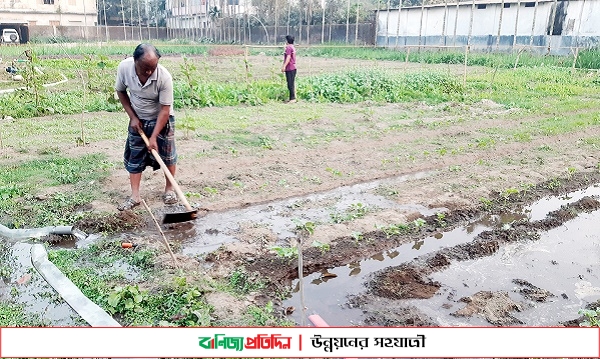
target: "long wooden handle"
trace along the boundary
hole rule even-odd
[[[165,175],[173,187],[178,196],[183,203],[186,208],[190,212],[194,210],[190,205],[187,200],[184,194],[178,185],[170,171],[163,161],[159,154],[158,154],[156,150],[152,149],[151,151],[154,157],[159,164]],[[149,141],[143,130],[140,130],[139,133],[142,138],[147,146],[149,146]]]

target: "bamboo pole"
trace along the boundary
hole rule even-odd
[[[288,8],[287,25],[286,29],[288,36],[290,33],[290,28],[291,10],[291,2],[292,1],[288,0]]]
[[[145,0],[145,4],[144,5],[147,21],[146,26],[147,24],[148,41],[152,40],[151,39],[150,24],[150,14],[148,4],[148,0]]]
[[[322,13],[321,32],[321,42],[322,46],[324,44],[325,32],[325,24],[326,6],[326,0],[322,0]]]
[[[133,0],[130,0],[129,2],[130,14],[130,18],[131,36],[132,41],[134,37],[134,33],[133,18],[134,18],[133,13]]]
[[[141,19],[140,2],[140,0],[137,0],[138,19],[139,39],[140,43],[142,40],[142,34]]]
[[[469,48],[472,35],[472,31],[474,18],[475,0],[472,1],[471,9],[469,26],[467,44],[467,48],[468,46]]]
[[[572,70],[570,71],[574,72],[576,67],[577,59],[578,59],[579,47],[576,47],[575,52],[574,58],[572,66]]]
[[[312,23],[312,0],[308,0],[308,6],[306,10],[307,14],[307,18],[306,35],[307,36],[306,40],[306,44],[309,45],[310,43],[310,30]]]
[[[396,27],[396,35],[395,48],[397,48],[399,44],[400,26],[400,21],[402,5],[402,1],[400,1],[399,4],[398,11],[398,15]]]
[[[388,0],[387,3],[386,25],[386,47],[389,47],[389,40],[390,16],[390,12],[391,0]],[[357,10],[357,25],[358,23],[358,8]]]
[[[553,34],[554,30],[554,26],[556,18],[557,4],[557,0],[554,0],[552,11],[551,19],[550,28],[548,36],[548,43],[547,54],[550,54],[551,48],[551,41]]]
[[[453,37],[453,46],[456,46],[457,26],[458,22],[459,10],[459,1],[457,1],[456,6],[454,26]]]
[[[347,0],[347,8],[346,27],[346,44],[350,43],[349,42],[349,28],[350,8],[350,0]],[[378,18],[379,13],[377,11],[376,20],[375,19],[376,23],[377,24],[379,19]],[[377,25],[376,24],[375,36],[377,40]]]
[[[520,6],[521,0],[517,0],[517,9],[515,19],[515,26],[513,42],[512,51],[514,51],[516,44],[518,33],[518,22],[520,10]],[[516,64],[515,67],[516,69]]]
[[[419,50],[420,52],[420,47],[422,44],[422,35],[423,27],[424,9],[424,4],[425,0],[421,0],[421,13],[420,17],[419,34],[418,40]]]
[[[302,244],[302,240],[303,239],[299,238],[297,246],[298,256],[298,274],[299,286],[301,309],[301,326],[305,326],[306,308],[304,297],[303,273],[303,261]]]
[[[124,7],[123,0],[120,1],[121,6],[122,18],[122,23],[124,35],[124,40],[127,40],[126,28],[125,21],[125,11]],[[84,1],[85,3],[85,0]]]
[[[178,263],[163,232],[160,226],[152,212],[146,203],[144,199],[141,200],[141,201],[153,220],[163,240],[163,244],[164,244],[173,262],[174,267],[178,269]]]
[[[359,21],[359,10],[360,6],[358,2],[356,5],[356,11],[355,34],[355,38],[354,43],[356,47],[358,44],[358,39]]]
[[[442,38],[440,42],[442,45],[446,45],[446,33],[448,10],[448,0],[444,0],[444,14],[442,28]]]
[[[463,83],[463,87],[466,87],[467,68],[468,58],[469,48],[468,44],[465,48],[465,55],[464,66]]]
[[[500,42],[501,32],[502,23],[503,17],[504,6],[505,0],[502,0],[500,5],[500,9],[499,20],[497,36],[496,43],[496,51],[498,51]]]
[[[278,34],[279,18],[279,4],[278,0],[275,0],[275,4],[274,15],[275,16],[274,23],[274,45],[277,45]]]
[[[534,4],[534,9],[532,25],[530,39],[530,44],[529,42],[530,49],[533,45],[533,42],[535,30],[536,18],[538,6],[538,0],[536,0]]]
[[[109,32],[107,23],[106,10],[106,5],[105,0],[103,0],[103,14],[105,30],[106,40],[108,43],[109,39]]]

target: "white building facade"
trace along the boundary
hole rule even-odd
[[[96,0],[0,0],[0,24],[5,23],[25,23],[31,25],[60,26],[95,26],[97,19]]]
[[[568,52],[570,47],[585,47],[596,46],[600,41],[600,27],[594,22],[600,20],[600,0],[572,0],[568,1],[548,0],[526,1],[480,1],[449,3],[401,8],[388,11],[379,11],[377,18],[377,44],[381,46],[395,47],[400,46],[470,46],[471,48],[493,50],[527,46],[540,52],[549,51],[560,53]]]

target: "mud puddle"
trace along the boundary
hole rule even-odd
[[[412,261],[414,257],[436,252],[440,248],[468,242],[485,230],[492,228],[509,228],[514,222],[527,218],[532,221],[544,218],[549,212],[588,196],[600,194],[598,185],[558,197],[546,197],[516,213],[487,217],[445,234],[439,240],[434,237],[424,239],[418,247],[416,243],[401,246],[356,263],[312,274],[304,278],[304,296],[307,315],[318,314],[331,325],[351,325],[362,324],[381,325],[386,322],[381,313],[411,311],[410,315],[428,318],[421,325],[530,325],[534,326],[555,325],[578,317],[577,311],[600,298],[600,212],[584,213],[556,228],[543,232],[537,241],[519,241],[501,246],[494,254],[471,260],[453,262],[445,268],[428,276],[432,283],[439,283],[439,289],[428,299],[388,299],[367,292],[365,285],[378,271]],[[302,308],[296,281],[294,294],[282,304],[286,307]],[[301,310],[297,310],[289,317],[300,323]],[[376,323],[365,323],[365,318],[380,317]],[[363,299],[353,300],[354,295]]]
[[[351,205],[359,203],[370,208],[418,212],[425,216],[440,212],[440,208],[433,209],[417,205],[402,205],[388,199],[383,196],[372,193],[374,189],[394,183],[415,179],[419,179],[428,176],[430,172],[422,172],[390,179],[381,180],[341,187],[333,190],[307,196],[292,198],[225,212],[211,212],[193,223],[178,224],[169,229],[169,237],[182,243],[182,252],[187,255],[199,255],[213,251],[223,244],[237,241],[236,234],[240,227],[240,222],[248,222],[271,229],[277,236],[280,241],[297,236],[292,232],[295,226],[293,219],[316,222],[329,222],[331,213],[337,211],[343,211]]]
[[[551,326],[578,317],[577,312],[588,304],[600,299],[600,234],[600,211],[584,213],[560,227],[544,232],[538,241],[507,244],[492,256],[453,264],[448,269],[432,274],[430,279],[442,283],[441,290],[433,297],[427,300],[410,300],[406,302],[416,306],[431,318],[435,318],[440,325],[489,325],[490,318],[478,310],[470,317],[455,316],[467,307],[470,299],[461,299],[472,297],[483,291],[495,293],[505,292],[514,304],[514,309],[505,314],[507,323],[512,325]]]
[[[39,317],[44,324],[55,326],[70,326],[79,325],[76,320],[81,317],[69,306],[34,268],[31,262],[31,249],[32,245],[27,243],[16,243],[9,249],[7,265],[10,267],[10,276],[0,280],[0,298],[3,300],[11,299],[18,304],[23,304],[25,312]]]
[[[580,190],[571,192],[563,196],[554,196],[544,197],[531,205],[524,207],[523,213],[527,214],[530,221],[535,221],[544,219],[549,212],[557,210],[562,206],[579,200],[586,196],[600,196],[600,185],[596,185]]]
[[[318,314],[327,321],[328,325],[341,326],[361,323],[362,310],[349,308],[346,296],[364,290],[363,282],[373,273],[384,268],[401,264],[409,261],[420,255],[436,251],[441,248],[471,241],[476,235],[490,228],[481,221],[473,224],[467,228],[460,228],[444,233],[440,233],[415,242],[402,245],[394,249],[383,252],[364,260],[351,263],[345,266],[321,271],[304,277],[304,305],[307,309],[306,315]],[[300,298],[298,281],[294,281],[293,296],[282,303],[286,307],[303,308]],[[290,317],[300,324],[301,321],[301,311],[295,311]]]

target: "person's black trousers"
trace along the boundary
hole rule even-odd
[[[289,91],[289,100],[295,100],[296,98],[295,87],[295,83],[296,69],[293,70],[285,72],[287,82],[287,86]]]

